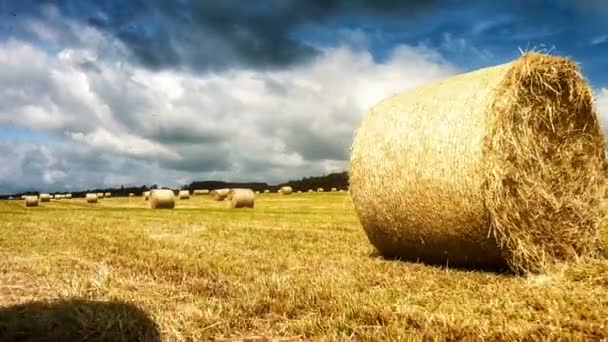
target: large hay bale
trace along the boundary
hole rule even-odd
[[[39,195],[39,200],[41,203],[44,202],[50,202],[51,197],[50,194],[46,193],[42,193],[40,194]]]
[[[289,195],[293,193],[293,189],[289,186],[284,186],[279,189],[279,193],[283,194],[284,195]]]
[[[175,195],[173,191],[168,189],[155,189],[150,192],[149,200],[149,204],[150,208],[155,209],[173,209],[175,206]]]
[[[98,203],[98,194],[94,193],[87,193],[85,196],[86,202],[89,203]]]
[[[384,255],[444,264],[477,267],[494,267],[507,265],[516,272],[543,272],[556,261],[598,255],[598,226],[602,216],[600,204],[605,188],[606,156],[604,150],[604,137],[593,106],[592,93],[575,64],[568,59],[529,52],[514,62],[461,75],[384,100],[372,108],[365,116],[353,142],[350,161],[350,190],[357,214],[371,243]]]
[[[181,190],[180,192],[179,190],[178,196],[180,200],[185,200],[190,198],[190,194],[188,190]]]
[[[209,190],[205,189],[196,189],[193,191],[193,195],[207,195],[209,194]]]
[[[242,189],[238,188],[236,189],[231,189],[230,191],[232,195],[229,202],[229,208],[254,208],[254,203],[255,197],[254,192],[250,189]]]
[[[216,190],[212,190],[210,193],[211,198],[216,201],[222,201],[227,197],[230,190],[228,189],[214,189]]]
[[[25,199],[24,197],[26,207],[34,207],[38,206],[39,200],[37,196],[25,196]]]
[[[146,191],[142,193],[142,196],[146,202],[148,200],[150,195],[150,191]]]

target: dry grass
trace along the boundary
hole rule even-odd
[[[177,203],[174,210],[158,211],[149,209],[140,198],[109,198],[94,206],[86,205],[84,198],[45,203],[36,208],[25,208],[23,201],[1,201],[2,233],[0,237],[0,340],[12,340],[16,329],[26,329],[37,335],[63,332],[61,340],[79,340],[85,331],[90,340],[134,340],[136,336],[155,342],[159,333],[163,341],[240,340],[247,337],[260,336],[274,339],[327,341],[344,340],[480,340],[599,340],[608,338],[608,263],[584,261],[547,276],[524,277],[475,271],[468,271],[383,259],[375,253],[354,213],[353,206],[346,194],[326,192],[286,197],[274,193],[258,197],[254,210],[234,211],[206,196],[194,197],[189,201]]]

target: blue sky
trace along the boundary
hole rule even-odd
[[[608,116],[608,70],[604,62],[608,53],[608,3],[602,0],[423,1],[270,0],[245,3],[238,1],[168,1],[0,0],[0,133],[0,193],[33,190],[51,191],[123,185],[160,184],[177,186],[193,180],[212,179],[277,182],[346,169],[352,135],[365,111],[384,97],[458,73],[508,62],[525,50],[541,50],[574,58],[594,90],[603,124]],[[95,162],[95,171],[82,166]]]

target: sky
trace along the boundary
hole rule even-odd
[[[274,183],[346,170],[354,132],[368,108],[386,97],[463,72],[505,63],[518,57],[522,51],[538,50],[573,58],[593,89],[603,128],[608,126],[608,70],[603,62],[608,54],[608,3],[603,0],[426,0],[403,1],[331,0],[259,0],[255,1],[135,0],[0,0],[0,194],[24,191],[62,191],[151,184],[175,187],[197,180],[260,181]]]

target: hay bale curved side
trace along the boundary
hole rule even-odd
[[[34,207],[38,206],[39,200],[37,196],[25,196],[25,199],[24,197],[26,207]]]
[[[222,201],[227,197],[230,190],[228,189],[214,189],[216,190],[212,190],[210,193],[211,198],[216,201]]]
[[[255,197],[254,192],[250,189],[242,189],[239,188],[235,189],[231,189],[232,197],[230,198],[229,205],[230,208],[253,208],[254,206]]]
[[[593,105],[591,91],[573,62],[567,59],[534,53],[529,53],[510,63],[456,76],[382,101],[367,112],[355,135],[349,165],[350,191],[357,214],[371,243],[384,255],[444,264],[480,267],[508,266],[516,272],[542,272],[555,261],[571,260],[577,256],[596,255],[598,243],[598,227],[601,217],[600,201],[605,189],[606,156],[604,152],[604,139]]]
[[[152,209],[174,209],[175,205],[175,195],[173,191],[168,189],[155,189],[150,192],[149,201],[149,207]]]
[[[98,195],[95,193],[87,193],[85,196],[86,202],[89,203],[98,203]]]
[[[51,197],[50,194],[46,193],[41,193],[39,196],[39,200],[41,203],[44,202],[50,202]]]
[[[280,188],[279,192],[284,195],[289,195],[293,193],[293,191],[292,187],[288,186],[284,186]]]
[[[180,190],[178,194],[178,198],[181,200],[185,200],[190,198],[190,194],[188,190]]]

